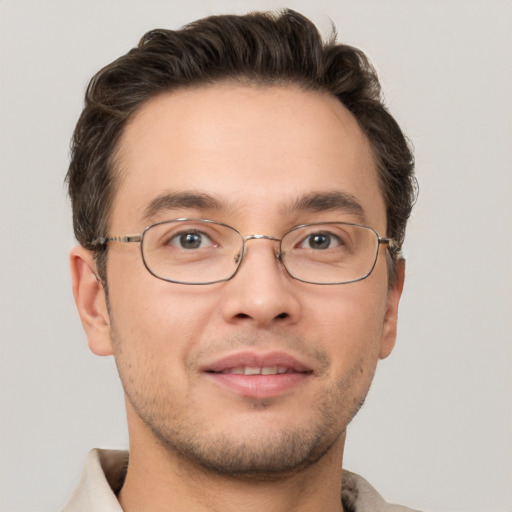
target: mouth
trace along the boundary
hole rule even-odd
[[[244,397],[261,399],[275,397],[291,391],[313,375],[313,369],[303,362],[288,354],[280,352],[261,354],[250,352],[242,352],[229,355],[206,365],[202,370],[210,380],[228,390]]]
[[[287,373],[292,373],[295,371],[287,367],[277,366],[256,367],[244,366],[239,366],[239,367],[227,369],[220,372],[210,372],[213,373],[227,374],[246,375],[279,375]]]

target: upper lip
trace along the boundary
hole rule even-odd
[[[269,367],[282,367],[292,371],[304,373],[312,372],[312,368],[297,358],[285,352],[277,351],[262,353],[251,351],[243,351],[227,355],[206,364],[202,366],[201,370],[205,372],[222,372],[230,369],[242,367],[262,368]]]

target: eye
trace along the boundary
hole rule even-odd
[[[313,233],[307,236],[299,245],[299,247],[308,249],[321,250],[331,249],[339,246],[343,245],[343,241],[338,236],[328,232],[319,232],[317,233]]]
[[[169,239],[168,244],[169,245],[183,249],[190,250],[203,248],[212,246],[213,245],[212,241],[208,235],[203,232],[199,231],[190,231],[190,230],[175,234],[172,238]]]

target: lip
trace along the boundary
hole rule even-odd
[[[210,380],[227,389],[244,397],[260,399],[275,397],[283,394],[291,390],[311,377],[313,369],[305,363],[287,353],[276,351],[264,353],[259,353],[251,351],[244,351],[225,356],[204,365],[201,370]],[[249,375],[228,372],[238,368],[279,368],[280,373],[267,375],[263,374]]]

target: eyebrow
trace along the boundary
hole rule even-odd
[[[284,214],[289,215],[299,212],[321,212],[336,211],[353,215],[362,221],[364,218],[364,209],[356,198],[351,194],[339,191],[333,191],[329,192],[313,192],[300,197],[293,201],[288,206],[284,208]],[[164,211],[183,208],[220,211],[228,209],[225,204],[217,199],[207,194],[194,192],[185,191],[183,192],[166,192],[154,198],[144,210],[143,219],[150,222],[155,216]]]
[[[299,198],[290,205],[287,210],[291,213],[298,212],[319,212],[338,211],[356,216],[359,220],[364,220],[364,210],[359,201],[351,194],[339,191],[332,191],[330,192],[314,192],[303,196]]]
[[[143,219],[150,220],[162,211],[182,208],[222,210],[224,208],[222,203],[218,200],[211,196],[206,194],[191,192],[181,192],[175,193],[169,192],[160,195],[151,201],[144,211]]]

